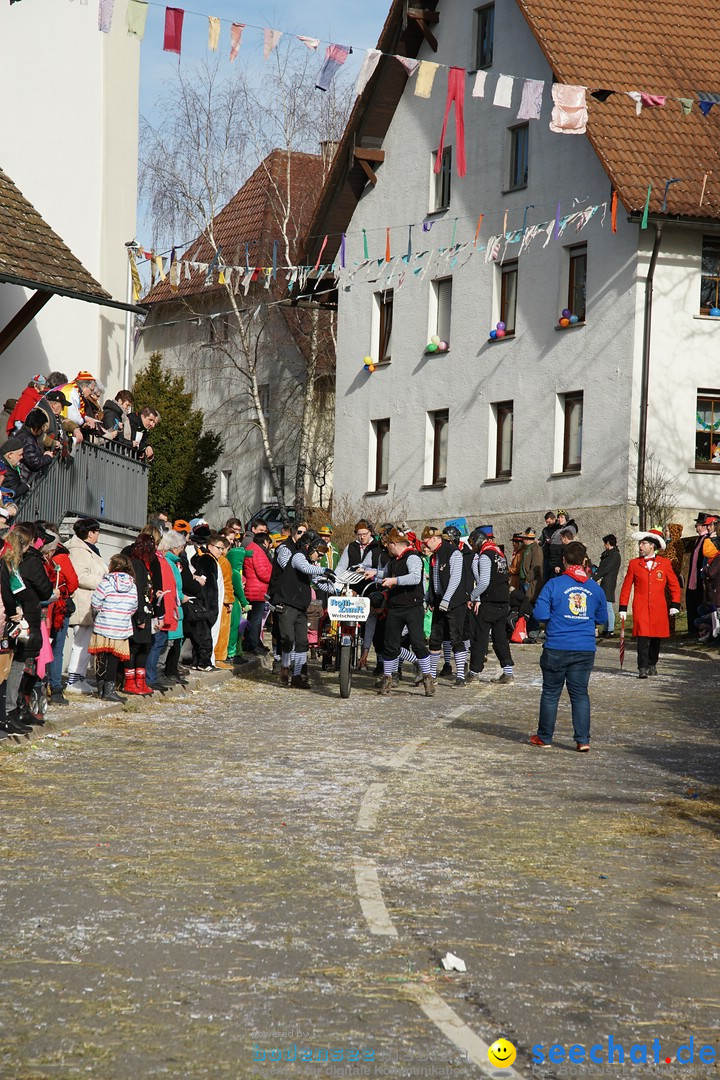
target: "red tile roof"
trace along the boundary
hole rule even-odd
[[[258,167],[237,193],[212,221],[212,235],[215,245],[205,236],[198,237],[185,252],[179,255],[182,260],[210,263],[215,255],[215,246],[222,247],[221,262],[232,266],[245,266],[247,244],[250,267],[272,265],[273,241],[278,240],[278,267],[284,266],[295,260],[302,244],[324,179],[325,165],[322,156],[275,149]],[[212,285],[205,289],[205,272],[193,271],[189,281],[182,272],[178,289],[173,291],[167,281],[157,284],[143,300],[143,304],[163,302],[189,296],[218,287],[216,274]],[[285,208],[289,215],[285,222]]]
[[[663,0],[584,0],[517,0],[558,81],[566,84],[695,99],[690,115],[684,116],[677,100],[669,100],[664,108],[646,109],[637,117],[634,101],[623,94],[614,94],[603,104],[589,96],[588,137],[627,210],[641,212],[651,183],[650,212],[661,211],[666,180],[679,177],[683,182],[671,185],[666,209],[669,217],[720,218],[720,104],[703,117],[697,102],[697,92],[720,92],[720,22],[706,0],[682,0],[676,5]],[[705,172],[709,173],[703,205],[700,200]]]
[[[0,281],[12,281],[16,279],[32,287],[76,294],[81,298],[97,300],[109,300],[110,296],[85,268],[63,241],[50,227],[7,175],[0,169]]]

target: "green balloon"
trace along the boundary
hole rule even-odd
[[[426,346],[425,353],[433,353],[438,351],[438,345],[432,342],[431,342]]]

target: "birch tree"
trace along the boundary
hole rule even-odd
[[[227,318],[227,338],[216,343],[240,398],[248,404],[238,437],[239,442],[252,430],[258,431],[276,500],[286,510],[283,486],[272,436],[261,398],[260,361],[281,348],[284,325],[297,341],[302,356],[301,391],[303,395],[298,441],[294,503],[299,513],[303,508],[318,383],[328,378],[328,368],[334,369],[334,314],[325,310],[307,311],[296,306],[288,295],[287,270],[296,262],[303,243],[302,223],[308,220],[333,155],[325,153],[320,184],[299,185],[293,171],[293,152],[318,154],[321,145],[334,146],[344,127],[351,101],[348,88],[332,86],[327,95],[313,88],[320,60],[303,45],[275,50],[257,82],[244,71],[222,76],[219,63],[205,63],[190,71],[179,70],[158,110],[162,123],[141,122],[140,189],[152,212],[155,250],[178,249],[183,256],[213,265],[213,287],[217,292],[217,275],[224,265],[235,265],[248,255],[246,250],[223,251],[217,217],[252,171],[264,163],[279,275],[271,281],[261,280],[239,290],[238,275],[230,275],[220,287]],[[181,301],[190,314],[202,317],[205,306],[198,296],[188,295]]]

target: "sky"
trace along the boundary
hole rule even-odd
[[[353,53],[344,68],[349,78],[357,74],[366,49],[375,46],[390,7],[390,0],[365,0],[359,5],[348,4],[346,0],[306,0],[301,4],[294,0],[213,0],[171,0],[171,5],[185,9],[180,64],[185,67],[214,54],[207,52],[208,16],[217,16],[222,20],[218,56],[227,58],[229,71],[230,22],[245,23],[240,51],[234,66],[246,65],[251,71],[263,63],[263,33],[251,26],[280,30],[285,34],[303,35],[322,39],[317,51],[318,72],[323,61],[326,44],[330,42],[353,46]],[[178,67],[178,55],[163,52],[165,5],[151,0],[141,50],[140,87],[140,114],[155,124],[162,122],[156,103],[163,96]],[[138,208],[137,241],[149,244],[152,232],[145,206],[141,203]]]

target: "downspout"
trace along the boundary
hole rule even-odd
[[[653,289],[655,269],[662,237],[662,224],[654,223],[655,235],[645,286],[644,322],[643,331],[640,413],[637,468],[637,491],[636,496],[639,513],[639,525],[641,532],[647,528],[645,504],[645,472],[647,449],[647,417],[649,402],[649,378]]]

